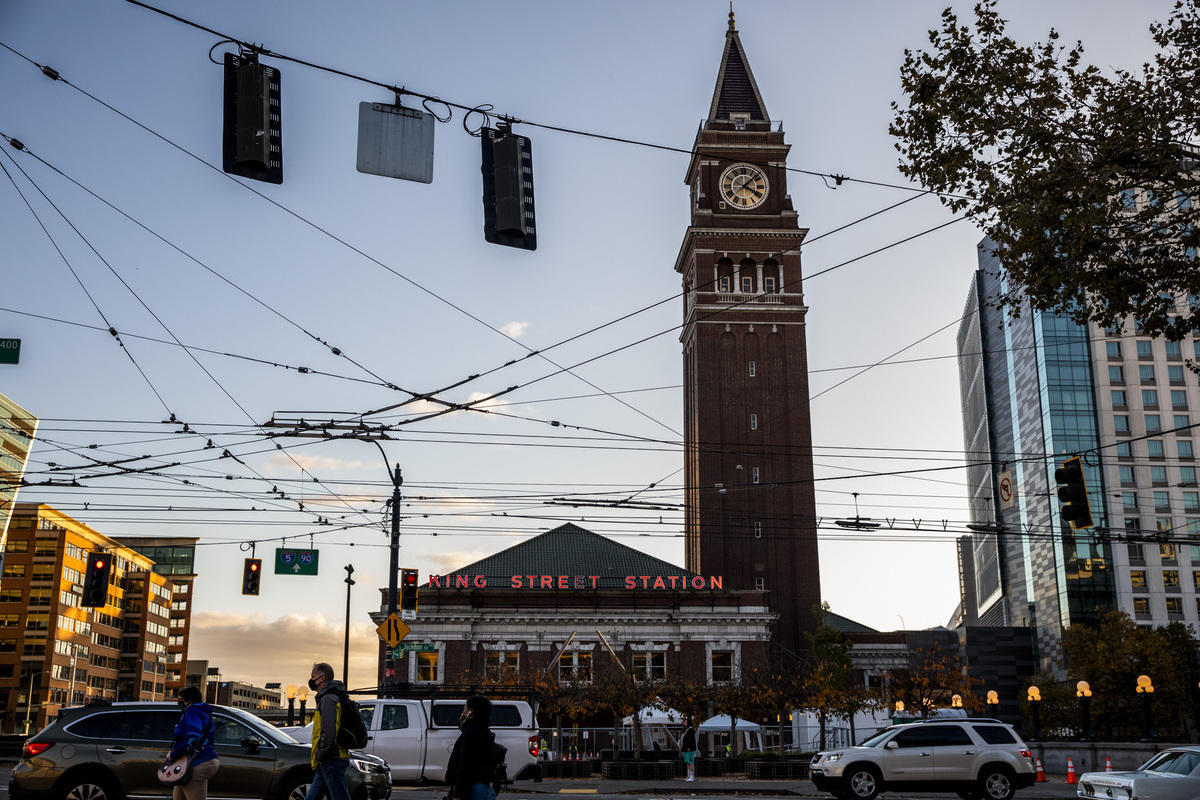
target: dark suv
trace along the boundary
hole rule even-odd
[[[131,703],[99,704],[63,709],[58,719],[27,741],[20,761],[13,769],[9,783],[10,800],[53,797],[63,800],[112,800],[123,797],[171,797],[171,790],[157,781],[156,771],[168,753],[174,727],[181,713],[173,703]],[[215,747],[221,766],[209,784],[209,798],[263,798],[267,800],[303,800],[311,780],[310,749],[251,714],[235,708],[213,706]],[[391,794],[391,775],[387,763],[374,755],[353,753],[347,775],[350,791],[355,800],[382,800]]]

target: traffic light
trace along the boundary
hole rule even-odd
[[[255,558],[245,558],[244,563],[242,590],[242,595],[254,595],[256,596],[260,594],[260,585],[262,560]]]
[[[501,123],[499,130],[485,127],[481,129],[484,218],[485,240],[491,243],[531,250],[537,250],[531,144],[528,137],[515,135],[509,126]]]
[[[97,551],[88,555],[81,606],[86,607],[104,607],[107,603],[107,591],[112,565],[112,558],[109,554]]]
[[[418,569],[401,569],[401,585],[400,608],[403,618],[415,618],[418,606]]]
[[[1091,528],[1094,523],[1087,494],[1087,490],[1080,457],[1073,457],[1063,462],[1061,467],[1055,470],[1055,479],[1058,486],[1057,492],[1061,505],[1062,520],[1069,522],[1075,529]]]
[[[260,64],[256,52],[244,52],[237,54],[226,52],[224,61],[223,172],[277,184],[282,183],[281,75],[277,68]]]

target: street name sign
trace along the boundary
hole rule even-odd
[[[405,652],[432,652],[436,651],[436,645],[432,643],[412,642],[403,642],[393,648],[393,658],[399,658]]]
[[[377,632],[381,639],[388,647],[395,648],[411,632],[411,628],[401,619],[399,615],[393,612],[377,627]]]
[[[276,548],[275,574],[294,575],[307,575],[314,576],[318,574],[319,551],[314,549],[296,549]]]
[[[0,364],[18,364],[21,346],[21,339],[13,338],[0,338]]]

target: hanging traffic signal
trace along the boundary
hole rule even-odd
[[[1081,457],[1073,457],[1063,462],[1061,467],[1055,470],[1055,481],[1059,484],[1057,492],[1061,505],[1062,520],[1069,522],[1075,529],[1091,528],[1094,522],[1088,498]]]
[[[245,558],[244,563],[242,590],[242,595],[260,595],[260,590],[261,568],[262,560],[255,558]]]
[[[400,607],[402,619],[415,619],[418,606],[418,569],[401,569],[401,586]]]
[[[282,183],[281,75],[277,68],[260,64],[256,52],[244,52],[237,54],[226,52],[224,61],[223,171],[251,179],[278,184]]]
[[[102,552],[93,552],[88,555],[81,606],[86,607],[104,607],[107,603],[107,591],[112,565],[112,555]]]
[[[491,243],[531,250],[537,250],[531,144],[529,137],[515,135],[508,124],[502,123],[498,129],[481,128],[484,219],[485,240]]]

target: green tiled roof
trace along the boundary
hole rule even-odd
[[[862,624],[855,621],[832,612],[825,612],[825,622],[831,627],[844,633],[850,634],[857,633],[878,633],[879,631]]]
[[[598,576],[597,588],[625,588],[625,576],[689,576],[693,574],[678,566],[572,524],[568,523],[449,573],[448,577],[485,575],[489,587],[508,587],[513,575]]]

